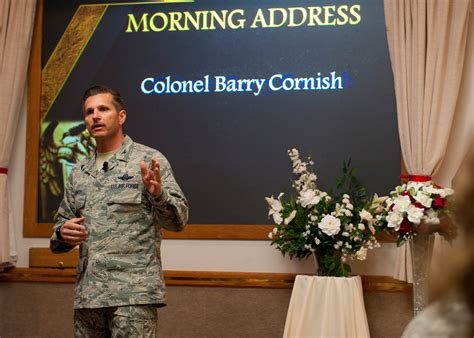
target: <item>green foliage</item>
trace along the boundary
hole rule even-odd
[[[337,178],[335,187],[338,194],[334,197],[316,188],[316,176],[312,171],[309,164],[300,160],[298,150],[292,150],[288,152],[293,162],[293,169],[296,174],[296,179],[293,184],[296,194],[291,196],[288,202],[283,201],[280,194],[278,200],[267,198],[270,208],[270,212],[275,218],[277,224],[270,235],[272,242],[283,255],[287,255],[291,258],[304,259],[315,253],[319,264],[319,274],[325,276],[348,276],[351,270],[350,266],[346,263],[348,258],[364,259],[367,249],[379,246],[374,236],[377,229],[375,214],[375,209],[372,204],[372,199],[367,198],[366,190],[355,176],[356,170],[352,165],[351,159],[343,162],[341,176]]]
[[[350,157],[348,160],[344,160],[342,164],[342,175],[336,179],[336,187],[339,197],[345,194],[350,195],[353,202],[358,205],[363,203],[367,200],[367,196],[365,187],[360,183],[359,179],[355,176],[356,168],[352,166],[352,160]]]
[[[319,269],[318,270],[318,275],[325,276],[348,277],[351,270],[350,266],[341,260],[340,254],[336,252],[323,252],[321,253],[317,253],[317,257]]]

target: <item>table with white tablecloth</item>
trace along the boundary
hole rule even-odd
[[[370,337],[366,313],[364,305],[362,285],[360,276],[348,277],[330,277],[298,275],[295,280],[285,325],[284,337],[288,338],[319,337]]]

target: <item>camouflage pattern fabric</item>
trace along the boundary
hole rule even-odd
[[[74,309],[110,307],[140,304],[150,304],[165,305],[166,299],[161,264],[160,244],[162,237],[162,228],[174,231],[182,231],[188,219],[188,203],[173,176],[172,170],[166,158],[158,151],[134,142],[126,135],[123,145],[108,162],[108,171],[97,170],[95,166],[95,155],[78,163],[71,173],[66,187],[64,197],[58,211],[58,219],[54,231],[69,219],[85,216],[83,224],[88,232],[88,240],[80,246],[80,261],[77,267],[77,277],[74,304]],[[155,197],[151,196],[145,188],[142,181],[139,162],[143,159],[149,166],[152,158],[159,161],[162,185],[162,195]],[[50,241],[50,249],[56,253],[66,252],[74,248],[57,238],[55,231]]]
[[[74,336],[78,338],[121,337],[119,338],[144,337],[156,338],[157,329],[157,310],[155,306],[149,305],[143,305],[139,306],[133,306],[111,307],[95,309],[78,309],[74,311]]]

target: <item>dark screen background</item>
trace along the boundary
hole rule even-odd
[[[382,0],[332,1],[323,4],[319,1],[197,1],[193,3],[123,6],[110,6],[49,112],[45,120],[82,120],[81,98],[85,89],[94,84],[106,84],[122,93],[128,114],[125,130],[134,140],[160,150],[170,161],[176,177],[190,204],[190,224],[269,224],[264,196],[277,195],[281,191],[291,193],[291,164],[287,154],[288,148],[298,148],[303,157],[312,156],[320,188],[329,189],[341,172],[342,161],[351,157],[358,176],[371,193],[386,194],[399,183],[400,155],[393,82],[386,38]],[[251,29],[248,21],[245,29],[174,32],[125,33],[128,12],[133,14],[175,11],[213,10],[242,8],[251,20],[258,8],[334,5],[360,3],[362,20],[358,25],[302,27],[270,29]],[[332,71],[345,72],[351,77],[351,86],[343,90],[270,92],[266,91],[257,96],[250,93],[220,93],[165,95],[145,95],[139,90],[143,78],[171,76],[186,79],[199,79],[206,75],[223,75],[241,78],[267,78],[276,73],[305,77]],[[65,2],[45,0],[43,38],[43,65],[45,64],[80,1]]]

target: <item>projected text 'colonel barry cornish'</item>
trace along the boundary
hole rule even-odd
[[[141,82],[140,88],[143,94],[190,94],[213,93],[251,93],[255,96],[259,96],[263,93],[276,92],[301,91],[342,90],[351,85],[351,79],[347,72],[343,72],[339,75],[334,71],[325,76],[319,72],[314,77],[298,77],[288,74],[275,74],[268,78],[239,78],[232,76],[214,75],[216,76],[206,75],[199,79],[190,80],[181,78],[180,76],[148,77]]]

